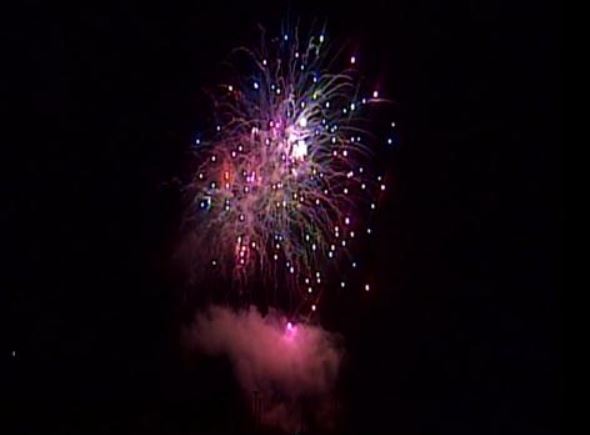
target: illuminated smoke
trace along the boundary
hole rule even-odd
[[[306,403],[313,403],[315,408],[311,413],[326,413],[341,362],[342,354],[337,337],[318,326],[306,324],[296,324],[288,321],[275,310],[263,317],[254,307],[240,311],[214,306],[197,315],[194,325],[190,331],[191,343],[198,350],[209,355],[229,357],[237,379],[247,398],[256,390],[263,397],[262,421],[267,424],[277,426],[287,430],[295,430],[302,422],[302,414]]]

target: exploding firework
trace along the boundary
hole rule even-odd
[[[267,42],[264,37],[258,49],[242,48],[235,50],[237,75],[213,92],[217,121],[210,135],[199,136],[194,142],[200,164],[187,189],[189,197],[188,217],[199,263],[194,268],[227,277],[242,288],[255,277],[287,292],[298,295],[297,304],[315,312],[329,271],[342,267],[357,267],[350,249],[357,239],[372,234],[366,217],[376,208],[377,197],[386,188],[382,178],[374,172],[374,137],[368,130],[367,106],[383,101],[377,89],[363,89],[359,81],[357,56],[335,56],[322,31],[300,41],[297,32],[287,32]],[[345,287],[347,282],[339,280],[337,285]]]

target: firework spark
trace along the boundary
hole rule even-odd
[[[300,44],[297,33],[285,34],[254,50],[243,48],[235,50],[246,58],[236,68],[245,70],[215,92],[214,98],[218,122],[209,139],[199,137],[195,142],[200,165],[187,189],[190,197],[189,217],[200,252],[201,269],[215,270],[243,285],[255,276],[300,295],[308,310],[315,311],[322,290],[327,269],[345,264],[356,267],[349,249],[359,236],[371,235],[371,228],[366,226],[366,216],[374,210],[376,197],[385,189],[382,178],[373,173],[373,136],[366,131],[366,106],[382,101],[378,90],[361,88],[357,81],[359,61],[358,54],[351,55],[340,69],[334,67],[339,58],[331,55],[324,33],[314,34]]]

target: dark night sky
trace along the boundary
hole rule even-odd
[[[165,183],[181,173],[201,109],[201,87],[216,82],[216,67],[234,45],[255,40],[257,22],[274,31],[286,15],[327,21],[331,36],[356,43],[397,105],[400,145],[391,168],[393,186],[379,225],[380,236],[374,247],[376,290],[362,306],[346,305],[326,322],[342,326],[349,352],[341,388],[348,411],[342,424],[350,434],[541,434],[560,433],[561,393],[561,9],[545,1],[433,1],[291,2],[290,10],[283,1],[245,2],[219,0],[182,4],[121,1],[60,9],[30,2],[9,28],[10,53],[16,55],[8,87],[11,112],[26,115],[16,122],[19,141],[5,144],[9,162],[0,217],[4,261],[2,275],[3,366],[0,391],[13,417],[8,434],[173,434],[240,433],[244,417],[229,366],[221,361],[201,361],[184,353],[180,341],[182,285],[168,264],[180,216],[179,198]]]

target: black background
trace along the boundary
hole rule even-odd
[[[285,16],[327,20],[330,37],[356,43],[388,95],[396,101],[400,144],[392,168],[392,187],[382,216],[375,251],[375,290],[361,307],[345,306],[332,323],[343,323],[349,352],[340,392],[346,406],[340,429],[345,433],[456,434],[530,434],[559,432],[561,385],[561,144],[560,7],[545,1],[443,1],[281,2],[220,1],[182,4],[127,1],[65,6],[28,3],[9,27],[8,44],[16,59],[8,64],[9,112],[27,114],[14,124],[20,140],[5,143],[8,157],[0,226],[3,233],[2,311],[5,335],[1,392],[11,416],[8,433],[102,434],[107,433],[232,433],[247,430],[245,412],[227,364],[185,354],[180,338],[179,301],[184,290],[168,263],[180,217],[180,203],[168,183],[181,173],[199,116],[201,87],[216,82],[216,67],[233,46],[255,40],[257,22],[276,32]]]

